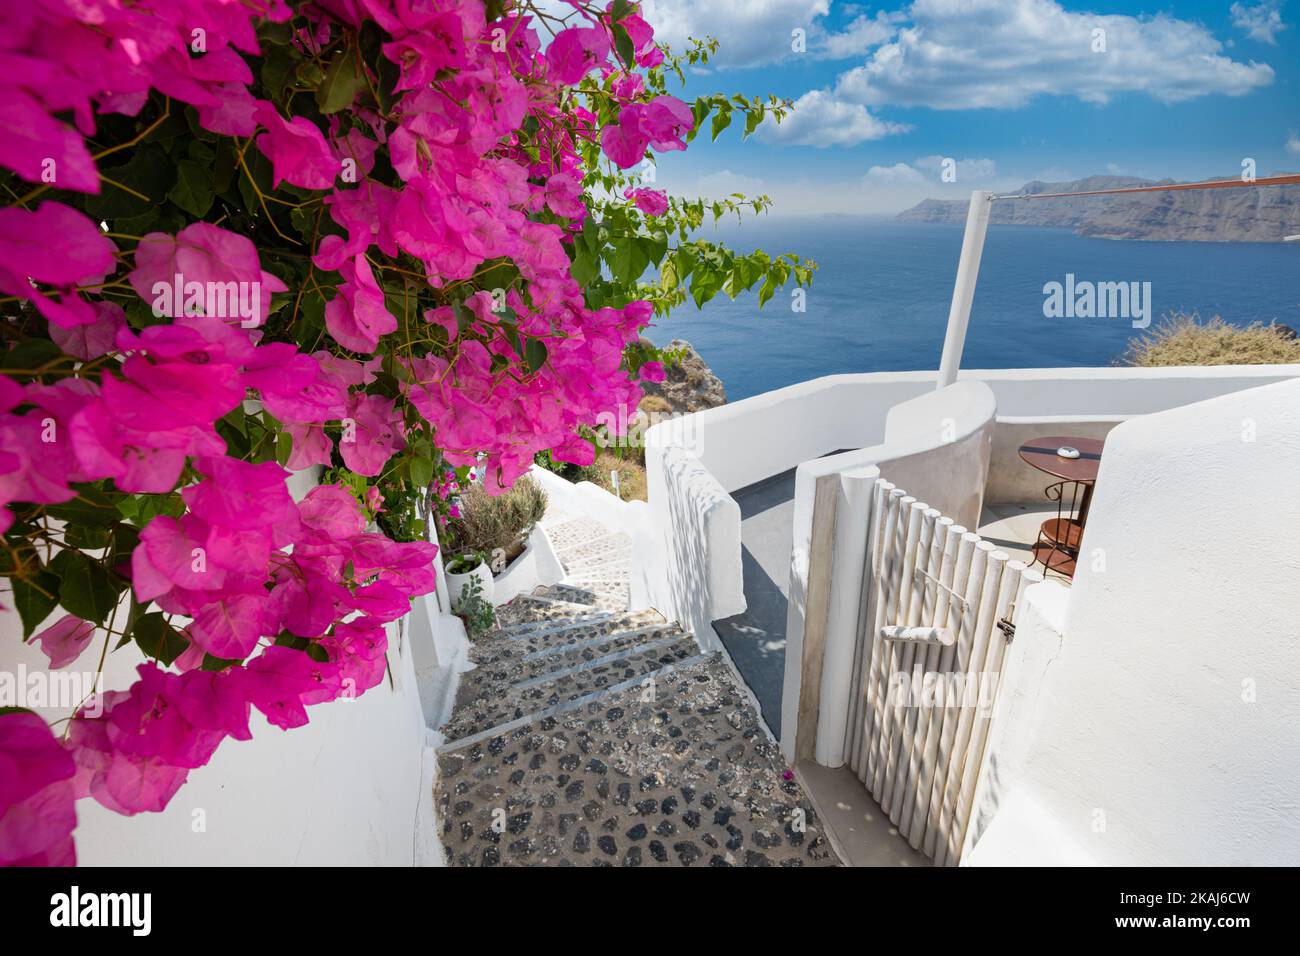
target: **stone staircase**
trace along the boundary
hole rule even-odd
[[[470,649],[475,669],[463,675],[452,717],[443,727],[436,798],[447,863],[456,866],[531,865],[834,865],[838,862],[804,793],[787,772],[753,705],[725,660],[701,652],[693,637],[654,611],[628,611],[631,540],[590,518],[550,514],[543,523],[567,573],[564,581],[498,607],[498,628]]]

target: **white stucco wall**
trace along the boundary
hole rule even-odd
[[[972,855],[971,864],[1061,862],[1061,847],[1069,847],[1068,860],[1120,865],[1294,865],[1300,862],[1300,753],[1295,732],[1300,720],[1300,535],[1300,380],[1233,394],[1126,422],[1109,433],[1079,567],[1068,601],[1059,653],[1044,670],[1036,717],[1019,723],[991,752],[1001,772],[1002,803]]]
[[[433,831],[432,781],[435,765],[431,748],[437,739],[426,728],[414,663],[412,626],[399,636],[396,621],[390,627],[389,663],[393,686],[386,681],[352,701],[339,701],[308,707],[309,725],[287,731],[272,727],[254,710],[251,741],[224,740],[209,764],[193,771],[164,812],[125,817],[104,809],[91,799],[78,801],[77,845],[82,865],[400,865],[437,863],[440,847]],[[37,646],[23,644],[16,613],[0,612],[0,670],[29,674],[46,671],[48,661]],[[135,666],[145,660],[133,644],[108,654],[103,686],[123,690],[135,680]],[[95,671],[102,645],[97,639],[65,671]],[[69,708],[35,707],[48,721],[67,717]],[[458,621],[444,617],[442,626],[455,631]]]
[[[79,862],[84,865],[438,865],[442,848],[435,829],[433,787],[436,765],[432,748],[441,740],[432,730],[448,715],[460,674],[467,666],[467,642],[459,620],[442,612],[437,593],[417,598],[411,615],[389,625],[389,679],[356,698],[308,707],[309,724],[287,731],[269,725],[255,709],[251,717],[252,741],[225,740],[207,765],[192,771],[165,811],[127,817],[105,810],[91,799],[79,800],[76,836]],[[12,610],[0,610],[0,673],[48,674],[48,659],[37,645],[23,644],[20,619]],[[101,687],[123,691],[136,680],[136,666],[146,659],[135,644],[108,653]],[[103,646],[102,635],[90,643],[79,658],[60,671],[95,674]],[[316,484],[314,471],[296,473],[288,483],[296,499]],[[68,717],[72,707],[29,707],[51,722]],[[64,614],[57,609],[46,625]]]
[[[639,594],[646,593],[645,604],[656,609],[694,635],[704,650],[716,650],[722,647],[711,622],[740,613],[746,609],[741,566],[741,515],[739,506],[691,451],[683,448],[647,448],[647,483],[649,502],[649,525],[633,548],[633,605],[640,606]]]

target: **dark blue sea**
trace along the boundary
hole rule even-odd
[[[648,331],[651,340],[662,346],[675,337],[689,340],[721,378],[732,401],[825,374],[893,370],[930,370],[938,367],[963,230],[960,225],[916,224],[848,217],[805,219],[772,216],[705,229],[701,236],[718,238],[736,249],[799,253],[820,265],[802,313],[792,312],[790,293],[779,293],[760,310],[754,292],[732,301],[722,294],[699,310],[690,302]],[[1153,329],[1172,310],[1193,311],[1243,325],[1274,320],[1300,330],[1300,243],[1141,242],[1084,238],[1066,230],[994,225],[989,228],[962,365],[968,368],[1109,366],[1124,352],[1130,338],[1141,334],[1128,319],[1044,318],[1044,284],[1074,274],[1077,282],[1151,282]]]

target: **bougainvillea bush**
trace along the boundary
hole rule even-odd
[[[252,709],[285,730],[306,724],[310,705],[362,693],[385,680],[388,625],[434,587],[434,551],[423,528],[439,491],[472,467],[489,493],[509,487],[542,450],[562,461],[591,462],[591,425],[640,399],[638,381],[662,376],[661,357],[637,339],[653,316],[684,302],[757,287],[764,301],[786,282],[807,283],[813,266],[793,256],[741,255],[692,235],[706,217],[765,207],[765,199],[710,202],[672,198],[653,186],[654,154],[683,149],[706,122],[714,138],[737,116],[748,133],[786,104],[718,95],[685,102],[667,93],[668,81],[709,56],[709,41],[677,54],[658,45],[635,3],[569,4],[562,16],[499,0],[31,0],[7,7],[0,28],[0,449],[0,571],[11,586],[2,601],[57,668],[134,643],[145,658],[133,686],[92,696],[52,727],[30,710],[0,710],[0,864],[74,863],[75,801],[88,798],[124,815],[160,810],[226,739],[249,740]],[[323,482],[295,501],[285,480],[317,465]]]

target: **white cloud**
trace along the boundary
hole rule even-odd
[[[988,158],[974,159],[969,158],[954,161],[958,181],[969,183],[978,183],[991,180],[997,175],[996,161]],[[942,181],[942,175],[945,165],[953,162],[950,158],[938,155],[932,155],[916,159],[913,164],[919,169]]]
[[[712,63],[719,66],[745,67],[769,64],[792,54],[792,31],[797,28],[805,30],[809,38],[817,35],[815,21],[829,13],[829,0],[642,0],[643,17],[655,28],[656,37],[679,51],[686,49],[688,39],[711,36],[719,41],[719,49]]]
[[[922,185],[930,182],[929,178],[912,166],[906,163],[900,162],[890,166],[872,166],[863,177],[863,185],[872,186]]]
[[[689,194],[691,198],[698,197],[710,199],[720,199],[739,193],[749,198],[755,198],[769,191],[762,179],[737,173],[727,169],[704,175],[698,178]]]
[[[859,14],[842,32],[828,34],[818,45],[820,52],[833,59],[843,59],[862,55],[890,39],[896,31],[898,23],[906,19],[902,12],[888,13],[880,10],[874,18]]]
[[[1300,155],[1300,138],[1295,131],[1291,131],[1288,137],[1285,148],[1288,153],[1295,155]]]
[[[1288,28],[1281,18],[1281,0],[1264,0],[1252,7],[1239,2],[1233,3],[1230,10],[1233,24],[1253,40],[1271,45],[1276,45],[1276,34]]]
[[[1241,95],[1272,82],[1274,72],[1267,64],[1238,62],[1222,54],[1223,46],[1203,25],[1160,14],[1152,18],[1067,12],[1054,0],[917,0],[908,10],[909,21],[892,40],[878,47],[865,64],[840,75],[834,92],[838,98],[868,106],[924,106],[939,109],[1016,108],[1041,95],[1065,95],[1100,104],[1123,92],[1144,93],[1163,102],[1176,102],[1214,93]],[[1104,52],[1095,52],[1099,38],[1104,39]]]
[[[800,96],[795,102],[793,111],[778,125],[774,122],[764,123],[757,134],[766,141],[790,145],[804,145],[822,148],[833,146],[849,146],[907,131],[911,126],[882,120],[872,115],[867,108],[860,104],[843,101],[827,90],[814,90]]]

